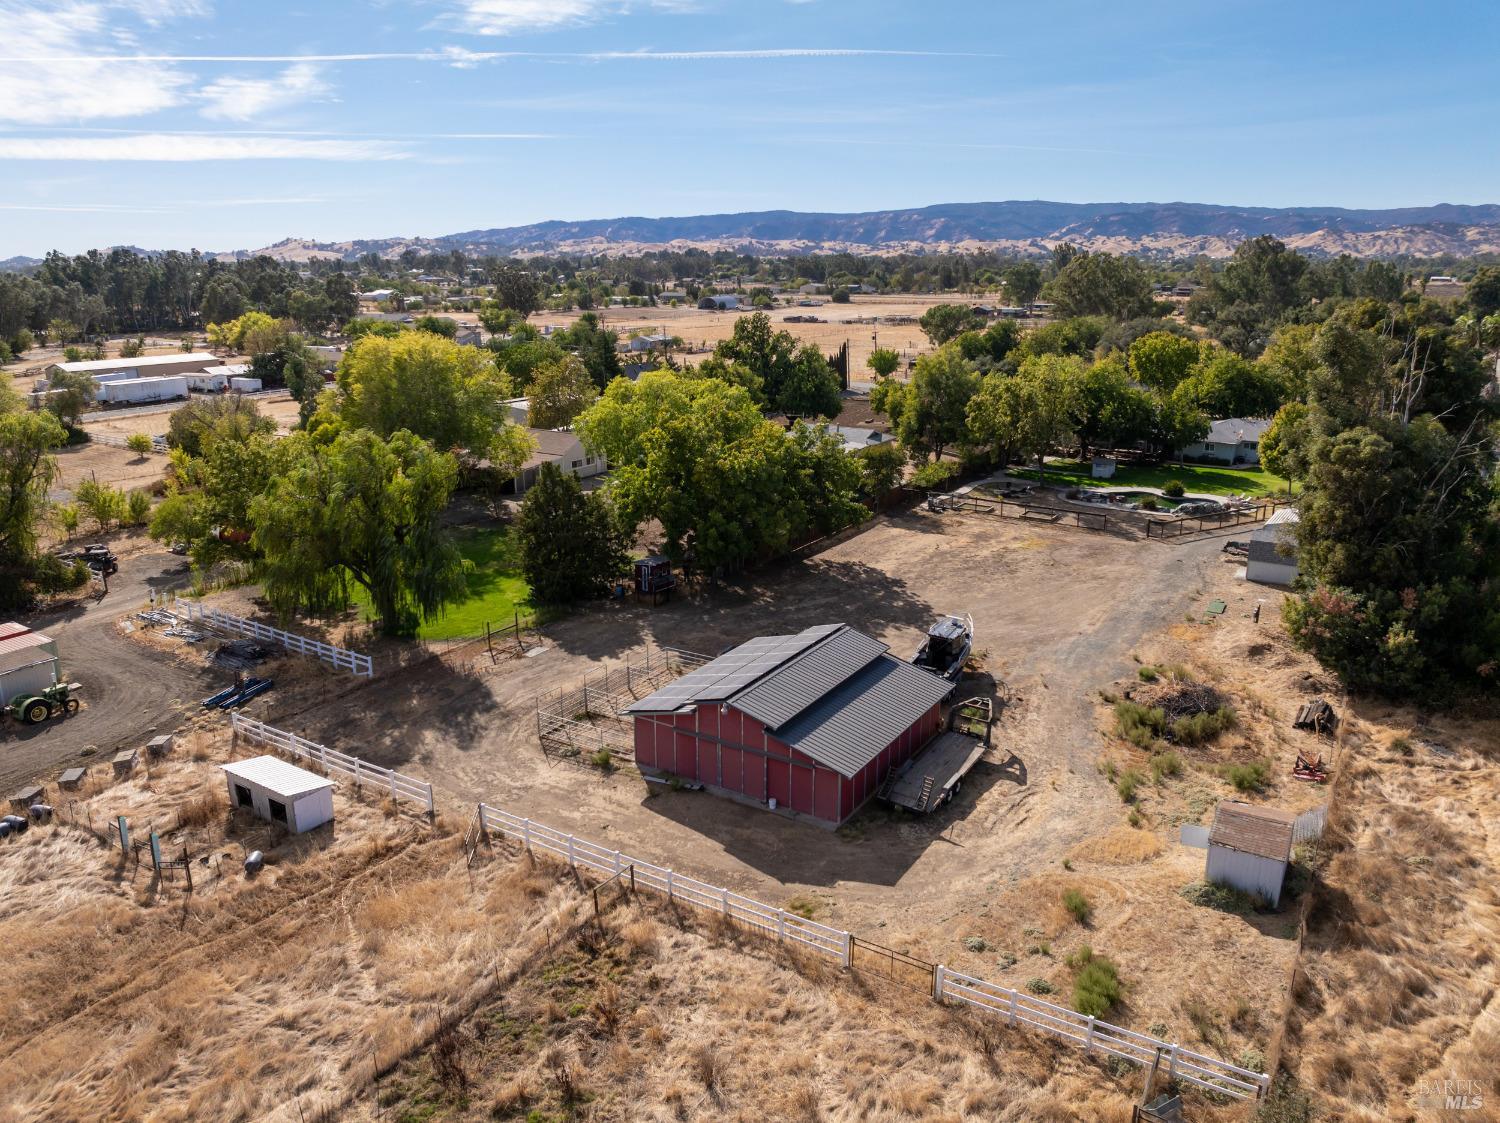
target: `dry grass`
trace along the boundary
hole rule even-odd
[[[1447,1082],[1474,1082],[1488,1112],[1500,1099],[1500,979],[1494,949],[1500,940],[1500,833],[1500,741],[1490,723],[1434,719],[1413,732],[1413,715],[1373,708],[1350,723],[1351,756],[1338,783],[1336,814],[1325,841],[1326,869],[1314,897],[1282,1060],[1319,1107],[1341,1118],[1411,1120],[1431,1117],[1417,1101],[1425,1089]]]
[[[576,890],[554,879],[541,897],[528,892],[530,874],[517,865],[495,865],[470,884],[458,845],[337,794],[334,827],[291,839],[229,810],[215,763],[180,760],[87,796],[97,822],[124,812],[143,834],[149,812],[163,823],[182,811],[184,844],[223,859],[222,879],[202,866],[190,895],[183,880],[160,882],[91,836],[64,824],[36,828],[0,849],[0,935],[0,993],[28,996],[9,1005],[0,1040],[0,1120],[289,1118],[337,1100],[368,1078],[374,1057],[388,1064],[437,1031],[443,1015],[489,992],[515,965],[529,963],[571,919],[581,900]],[[265,851],[269,864],[255,880],[241,875],[237,860],[250,846]],[[462,1041],[454,1046],[450,1081],[466,1071]]]
[[[1153,832],[1120,825],[1103,834],[1086,840],[1070,852],[1070,859],[1095,862],[1107,865],[1133,865],[1151,859],[1163,853],[1163,843]]]

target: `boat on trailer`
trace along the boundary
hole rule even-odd
[[[971,615],[948,614],[941,617],[929,627],[927,636],[912,659],[914,665],[955,683],[959,681],[972,648],[973,638],[973,623]]]

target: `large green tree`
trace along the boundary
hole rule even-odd
[[[569,426],[598,396],[598,391],[584,364],[576,355],[567,354],[557,360],[542,366],[535,371],[528,393],[528,422],[531,427],[541,429],[559,429]]]
[[[1013,377],[993,372],[984,378],[967,411],[968,432],[974,444],[992,449],[1003,464],[1005,458],[1034,459],[1044,476],[1046,454],[1073,435],[1082,409],[1081,387],[1085,373],[1084,363],[1076,357],[1040,356],[1026,359]]]
[[[1094,253],[1076,257],[1047,285],[1046,291],[1061,316],[1101,315],[1121,320],[1146,314],[1152,305],[1150,278],[1138,259],[1102,253]]]
[[[978,388],[979,378],[956,344],[951,343],[917,359],[910,383],[905,385],[898,402],[887,406],[895,411],[889,414],[902,445],[914,459],[940,459],[944,451],[961,443],[965,433],[967,405]]]
[[[629,565],[628,541],[606,492],[598,490],[585,495],[577,478],[550,463],[543,464],[537,482],[527,493],[515,523],[523,572],[536,600],[545,604],[566,604],[604,594]]]
[[[37,550],[39,529],[48,507],[48,494],[57,472],[57,461],[50,453],[65,442],[67,436],[60,422],[52,414],[6,409],[5,395],[0,395],[0,608],[19,608],[29,600],[39,561]]]
[[[504,403],[512,387],[483,350],[463,346],[428,332],[408,332],[392,339],[369,337],[359,340],[343,358],[337,373],[339,418],[351,428],[366,428],[383,438],[404,430],[433,443],[439,449],[461,454],[473,463],[486,458],[499,478],[511,478],[529,454],[532,446],[522,430],[509,421]]]
[[[935,304],[926,310],[919,319],[919,325],[935,347],[940,347],[965,332],[977,330],[984,326],[983,318],[976,314],[968,304],[954,303]]]
[[[324,445],[307,434],[293,434],[279,446],[279,469],[268,489],[251,503],[252,543],[261,556],[259,569],[267,600],[284,615],[297,611],[328,612],[344,606],[350,580],[366,590],[385,633],[405,636],[466,593],[465,561],[439,519],[457,482],[458,466],[455,458],[403,429],[384,439],[368,429],[352,429]]]

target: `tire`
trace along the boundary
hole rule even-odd
[[[64,710],[67,716],[75,715],[79,710],[81,705],[79,700],[75,698],[68,698],[64,704]]]
[[[38,724],[47,720],[51,712],[50,706],[44,701],[38,699],[27,704],[24,710],[24,720],[29,724]]]

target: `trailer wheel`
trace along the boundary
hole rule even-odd
[[[65,713],[69,716],[75,715],[80,710],[80,701],[75,698],[69,698],[64,705]]]
[[[50,715],[50,707],[44,700],[38,699],[28,703],[24,710],[24,718],[28,724],[38,724],[46,720]]]

